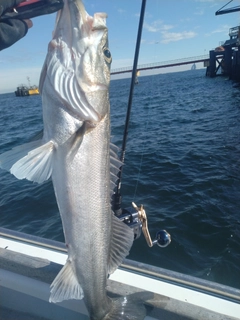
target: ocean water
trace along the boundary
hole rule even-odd
[[[139,205],[143,204],[147,212],[150,232],[153,238],[159,229],[165,229],[171,234],[172,242],[167,248],[148,247],[143,236],[134,243],[128,258],[161,267],[240,288],[240,110],[240,91],[229,81],[223,77],[211,79],[205,77],[204,70],[162,74],[139,78],[139,84],[135,87],[122,184],[123,207],[129,207],[132,201]],[[40,185],[26,181],[20,181],[7,172],[0,170],[0,226],[47,238],[64,241],[61,223],[51,181]],[[29,141],[42,129],[41,96],[17,97],[12,93],[0,95],[0,153]],[[121,147],[130,83],[130,79],[112,81],[110,89],[112,134],[114,143]]]

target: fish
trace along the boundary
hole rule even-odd
[[[64,0],[64,8],[57,13],[55,26],[41,74],[39,88],[42,97],[43,119],[43,138],[17,147],[0,155],[0,167],[10,171],[16,178],[41,183],[51,178],[62,222],[66,246],[68,251],[67,261],[50,286],[50,302],[55,303],[70,299],[84,299],[91,320],[134,319],[143,319],[145,315],[144,311],[125,297],[114,300],[109,297],[106,290],[108,276],[115,271],[129,253],[133,243],[134,235],[132,230],[115,216],[112,210],[111,199],[113,194],[118,171],[122,163],[118,158],[116,146],[110,143],[110,107],[109,96],[110,70],[112,59],[108,43],[108,30],[106,24],[107,13],[95,13],[92,17],[88,14],[81,0]]]

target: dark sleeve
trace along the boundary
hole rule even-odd
[[[25,21],[16,19],[10,19],[8,20],[4,20],[2,23],[0,19],[0,50],[2,50],[10,46],[20,39],[25,36],[28,30],[28,27]],[[1,0],[0,9],[0,16],[5,13],[5,11],[12,8],[21,2],[23,1],[21,0]]]
[[[8,20],[4,20],[6,21],[0,23],[0,50],[2,50],[10,46],[26,35],[28,28],[27,24],[22,20],[14,19],[10,19]]]
[[[0,16],[8,10],[13,8],[17,6],[20,3],[24,1],[25,0],[1,0],[0,7]]]

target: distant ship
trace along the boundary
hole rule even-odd
[[[23,85],[20,86],[16,88],[18,89],[15,91],[15,95],[19,97],[20,96],[39,95],[37,94],[39,94],[39,90],[37,86],[33,85],[35,86],[28,86],[30,87]]]
[[[196,64],[194,63],[191,68],[191,70],[196,70]]]
[[[135,84],[138,84],[139,82],[138,78],[140,75],[140,71],[137,71],[136,73],[135,80]]]
[[[28,76],[27,78],[28,82],[28,86],[22,85],[18,86],[16,92],[15,90],[15,95],[19,97],[20,96],[39,95],[37,94],[39,94],[39,90],[37,86],[35,85],[31,86],[30,82],[30,78]]]

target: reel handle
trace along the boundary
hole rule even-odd
[[[156,235],[156,239],[152,242],[153,245],[157,244],[159,247],[164,248],[168,246],[171,242],[171,235],[165,230],[161,230],[159,231],[158,231]]]
[[[156,238],[153,242],[152,240],[148,229],[147,216],[142,204],[140,207],[140,209],[133,201],[132,204],[133,208],[137,211],[138,215],[138,218],[142,225],[142,231],[149,247],[151,247],[156,244],[160,247],[162,247],[163,248],[168,246],[171,242],[171,236],[166,230],[162,230],[158,231],[156,235]]]

